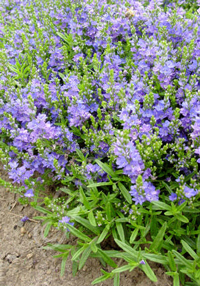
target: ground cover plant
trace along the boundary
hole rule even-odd
[[[0,6],[0,148],[1,159],[14,184],[0,180],[1,184],[20,194],[22,203],[29,203],[45,215],[37,217],[46,223],[45,236],[53,226],[62,228],[66,235],[73,235],[77,238],[76,245],[53,245],[47,246],[59,251],[58,257],[63,257],[61,275],[65,270],[65,262],[71,254],[74,274],[83,267],[89,256],[95,257],[114,268],[111,272],[102,271],[102,276],[94,280],[93,285],[112,277],[115,286],[120,285],[120,273],[140,267],[152,281],[156,281],[156,277],[148,262],[153,261],[163,265],[168,275],[173,276],[173,285],[200,285],[200,205],[199,198],[200,182],[199,178],[200,148],[200,55],[199,2],[181,1],[106,1],[30,0],[2,0]],[[47,184],[52,187],[52,196],[44,196],[44,188]],[[121,258],[125,265],[119,267],[114,258]],[[53,197],[57,191],[59,196]]]

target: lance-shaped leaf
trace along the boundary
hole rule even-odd
[[[119,188],[122,194],[126,200],[129,204],[132,204],[132,199],[130,194],[126,188],[123,184],[119,182],[118,185]]]
[[[99,160],[97,158],[95,161],[106,173],[112,177],[115,177],[116,176],[114,171],[107,165],[109,164],[103,163]]]
[[[150,250],[157,250],[161,245],[163,241],[163,238],[165,234],[165,232],[167,228],[167,222],[165,222],[159,231],[153,242],[150,247]]]
[[[81,232],[71,225],[69,224],[67,224],[67,228],[70,230],[73,235],[81,239],[86,242],[90,242],[91,240],[90,238]]]

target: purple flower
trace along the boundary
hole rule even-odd
[[[59,220],[59,223],[63,224],[66,225],[64,224],[69,224],[73,226],[75,224],[71,222],[70,221],[70,217],[66,216],[64,216],[64,218],[63,216],[61,220]],[[69,231],[69,229],[66,230]]]
[[[29,190],[28,189],[24,195],[26,197],[33,197],[34,195],[33,191],[34,190],[30,189]]]
[[[26,216],[25,216],[20,220],[23,222],[25,222],[29,220],[30,219]]]
[[[192,188],[188,188],[190,187],[185,186],[184,191],[185,196],[188,198],[190,198],[198,194],[198,191],[197,191]]]
[[[160,191],[155,189],[155,187],[151,182],[143,181],[143,185],[139,187],[136,185],[131,186],[131,190],[130,193],[133,198],[131,199],[136,202],[134,203],[137,204],[141,204],[146,201],[152,202],[150,201],[155,201],[159,200],[159,195]]]
[[[177,194],[176,193],[172,193],[169,197],[170,200],[173,201],[177,199]]]
[[[69,223],[70,222],[70,218],[68,216],[64,216],[64,218],[63,216],[61,220],[59,220],[59,222],[64,223]],[[72,223],[72,225],[73,225],[73,224]]]
[[[123,168],[123,173],[129,176],[133,182],[134,182],[138,175],[142,173],[144,168],[144,164],[140,155],[136,147],[135,147],[133,142],[129,141],[126,145],[123,141],[117,140],[117,141],[114,145],[114,154],[117,155],[116,163],[118,166],[118,168]]]
[[[111,5],[105,1],[86,3],[77,6],[74,11],[69,7],[62,5],[58,8],[55,1],[49,1],[49,5],[34,5],[34,12],[36,16],[34,20],[26,5],[31,0],[4,0],[0,5],[0,9],[5,20],[4,24],[0,24],[0,38],[4,38],[5,57],[7,64],[4,75],[0,75],[0,90],[2,94],[0,101],[0,133],[8,132],[8,139],[4,142],[15,150],[9,152],[9,175],[13,182],[24,184],[25,179],[31,180],[36,170],[41,174],[49,173],[53,180],[62,180],[61,174],[69,174],[74,161],[79,174],[97,181],[104,181],[108,179],[106,174],[94,162],[95,158],[103,158],[109,164],[116,163],[116,167],[132,183],[131,194],[136,204],[158,199],[159,192],[152,182],[162,173],[163,181],[167,181],[166,165],[173,164],[172,173],[184,173],[184,178],[193,167],[192,158],[199,164],[200,149],[199,145],[200,129],[200,102],[199,98],[200,84],[198,80],[200,49],[199,19],[188,19],[185,10],[181,8],[176,8],[177,18],[171,17],[170,10],[166,12],[160,8],[164,0],[150,1],[129,1],[134,11],[134,18],[125,19],[125,6],[118,7],[124,1],[117,1]],[[34,69],[29,77],[29,69],[24,81],[17,78],[17,74],[11,65],[17,67],[17,61],[25,64],[24,72],[29,61],[24,52],[27,48],[30,52]],[[169,196],[170,200],[194,198],[198,191],[186,186],[181,198],[174,193]],[[156,151],[157,139],[162,141],[162,148],[168,148],[165,154],[162,149],[154,160],[145,152],[146,145]],[[75,150],[83,147],[86,149],[86,166],[75,160],[70,161]],[[5,23],[18,22],[10,38],[6,35]],[[143,178],[142,186],[135,183],[139,175]],[[33,190],[27,190],[24,196],[33,197]],[[194,39],[194,47],[188,53],[189,46]],[[176,143],[176,139],[185,138],[184,143]],[[55,158],[58,163],[60,172],[54,167]],[[147,138],[146,144],[142,138],[144,134]],[[75,179],[70,183],[79,184]],[[198,173],[194,178],[199,181]],[[58,35],[59,30],[64,37]],[[44,15],[39,12],[41,7]],[[177,4],[182,6],[182,0]],[[41,53],[40,42],[43,48]],[[83,183],[80,175],[80,184]],[[156,171],[152,172],[154,165]],[[175,7],[174,2],[170,7]],[[22,39],[25,34],[26,40]],[[153,178],[152,173],[156,173]]]

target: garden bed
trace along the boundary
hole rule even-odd
[[[32,218],[38,214],[31,206],[23,206],[17,202],[17,196],[13,193],[11,193],[3,187],[0,187],[0,243],[1,247],[0,256],[0,285],[5,286],[11,286],[15,285],[26,286],[28,285],[33,286],[78,286],[80,285],[87,286],[91,285],[91,282],[101,274],[100,270],[102,266],[98,260],[93,258],[88,260],[84,268],[74,277],[72,274],[72,262],[68,259],[66,266],[66,271],[63,277],[60,277],[61,259],[52,257],[58,253],[51,250],[44,250],[43,247],[50,243],[66,243],[71,242],[62,232],[54,229],[46,239],[44,236],[44,227],[37,221]],[[137,269],[133,273],[126,272],[121,277],[121,286],[172,286],[172,279],[164,273],[162,266],[154,263],[153,267],[159,282],[153,283],[147,278],[142,271]],[[0,170],[1,178],[9,180],[6,173],[0,164]],[[113,285],[113,280],[107,280],[98,285],[105,286],[109,286]],[[20,220],[27,215],[31,219],[24,223]],[[108,270],[110,268],[104,268]]]
[[[38,244],[43,257],[48,249],[54,250],[61,263],[60,274],[65,278],[69,268],[73,276],[88,272],[89,283],[107,285],[112,278],[114,286],[126,285],[130,277],[130,283],[139,284],[150,279],[152,283],[158,283],[162,271],[173,279],[173,286],[200,286],[200,78],[200,1],[183,1],[143,0],[139,1],[105,0],[101,1],[57,0],[2,0],[0,4],[0,158],[7,176],[0,176],[0,185],[14,193],[3,196],[1,200],[2,208],[3,241],[7,243],[11,253],[5,248],[2,253],[3,268],[8,264],[10,270],[15,269],[14,265],[24,265],[37,272],[40,280],[43,275],[55,273],[57,266],[48,267],[43,258],[39,267],[37,249],[33,252],[31,247]],[[11,251],[13,241],[8,241],[7,228],[12,223],[14,240],[24,251],[15,252]],[[2,279],[13,276],[8,270]],[[15,222],[23,214],[22,221]],[[100,268],[101,262],[101,273],[95,278]],[[73,266],[68,267],[70,258]]]

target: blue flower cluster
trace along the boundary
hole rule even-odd
[[[180,196],[179,188],[169,195],[170,200],[195,198],[200,188],[199,181],[200,145],[200,47],[199,10],[189,16],[181,6],[169,5],[168,9],[163,9],[163,1],[105,1],[67,1],[49,0],[45,1],[33,0],[12,1],[2,0],[0,4],[0,126],[1,146],[9,146],[7,155],[10,177],[16,183],[22,184],[26,191],[24,196],[33,197],[34,174],[39,174],[38,180],[46,179],[61,180],[74,175],[75,170],[78,175],[75,181],[76,185],[84,183],[90,178],[100,182],[108,180],[106,173],[93,161],[98,158],[116,168],[122,169],[130,188],[130,193],[136,204],[159,199],[160,188],[156,179],[161,173],[163,181],[175,180],[173,173],[185,178],[194,171],[189,185],[185,184]],[[85,158],[81,163],[75,150],[80,150]],[[132,6],[132,17],[126,17],[126,10]],[[168,169],[172,170],[169,178]]]

